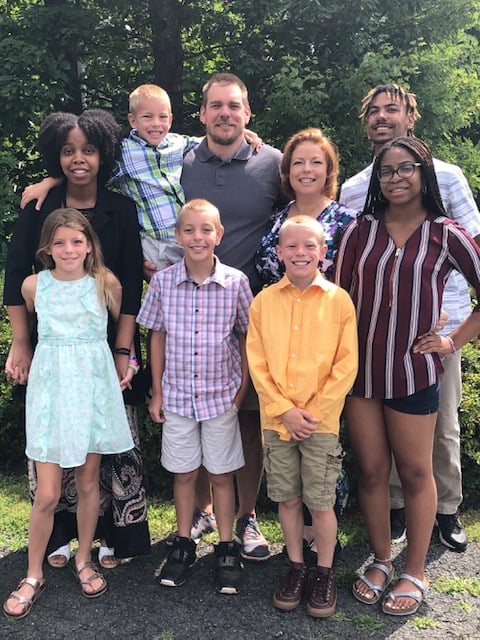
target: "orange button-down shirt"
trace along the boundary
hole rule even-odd
[[[295,406],[311,412],[318,420],[317,432],[338,434],[340,415],[344,405],[345,397],[354,382],[358,365],[357,328],[354,308],[348,293],[318,274],[312,284],[302,292],[290,282],[287,276],[259,293],[255,298],[250,308],[250,320],[247,338],[247,351],[250,373],[259,397],[262,428],[278,431],[281,439],[290,440],[290,435],[279,416]]]

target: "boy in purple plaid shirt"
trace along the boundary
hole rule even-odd
[[[232,537],[235,502],[233,472],[245,465],[237,414],[248,385],[248,370],[245,346],[249,307],[252,299],[248,278],[240,271],[221,263],[213,253],[223,234],[218,209],[208,201],[197,199],[184,204],[178,217],[174,236],[185,253],[183,261],[153,275],[137,321],[152,330],[150,349],[152,376],[152,397],[148,407],[152,420],[163,425],[161,462],[163,466],[174,474],[174,494],[178,531],[167,559],[157,579],[164,586],[178,586],[184,583],[189,569],[196,560],[195,544],[191,537],[191,525],[195,502],[195,482],[199,469],[203,465],[209,473],[213,488],[215,511],[220,540],[214,551],[217,560],[216,585],[217,592],[230,594],[238,592],[242,571],[239,546]]]

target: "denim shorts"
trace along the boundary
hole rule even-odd
[[[438,412],[439,406],[439,393],[440,385],[437,383],[413,394],[399,398],[389,399],[383,399],[383,404],[388,407],[396,411],[407,414],[420,415],[425,415]]]

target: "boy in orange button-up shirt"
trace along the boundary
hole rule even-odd
[[[357,372],[357,331],[354,307],[347,292],[326,280],[317,269],[326,252],[321,224],[309,216],[296,216],[286,220],[280,231],[278,257],[285,263],[286,275],[277,283],[260,292],[252,303],[247,340],[247,352],[251,376],[260,400],[261,418],[265,441],[265,464],[269,497],[279,503],[279,516],[289,558],[289,570],[273,598],[274,605],[284,611],[298,607],[306,584],[307,568],[303,556],[303,501],[311,511],[315,535],[318,545],[318,562],[307,600],[307,613],[315,617],[326,617],[334,614],[336,603],[335,573],[332,567],[337,528],[334,510],[336,480],[340,471],[343,454],[338,438],[340,417],[346,395],[353,383]]]

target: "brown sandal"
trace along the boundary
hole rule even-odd
[[[19,583],[16,590],[10,593],[6,601],[4,602],[3,607],[4,614],[9,618],[14,619],[20,619],[26,617],[30,612],[34,604],[46,587],[44,579],[40,580],[29,577],[24,577]],[[18,604],[25,605],[25,607],[20,613],[16,614],[9,611],[6,606],[8,599],[17,599]],[[33,591],[32,595],[29,599],[19,592],[23,585],[29,585]]]
[[[94,598],[103,594],[107,589],[108,585],[103,575],[99,573],[94,562],[88,561],[90,562],[85,562],[78,565],[74,564],[74,574],[79,582],[81,587],[82,593],[86,598]],[[84,585],[90,585],[96,579],[102,579],[102,585],[94,591],[89,592],[85,591]],[[94,572],[86,579],[82,581],[81,577],[81,573],[86,569],[90,569]]]

